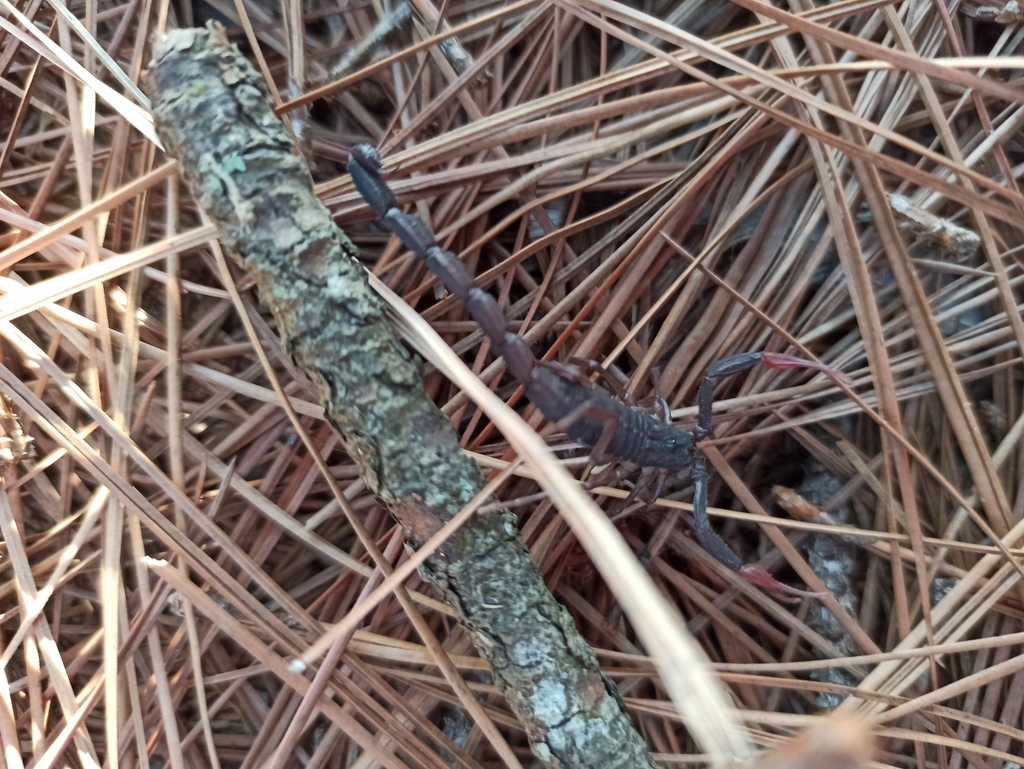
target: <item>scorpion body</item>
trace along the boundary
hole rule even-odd
[[[602,453],[640,466],[674,470],[684,469],[690,464],[693,435],[627,404],[598,387],[590,386],[562,376],[552,367],[541,364],[534,367],[529,380],[524,383],[525,394],[550,421],[566,423],[566,432],[571,438],[589,447],[598,447],[610,424],[614,426]]]
[[[707,515],[707,497],[710,474],[704,454],[696,446],[702,440],[712,437],[711,418],[714,387],[720,379],[745,371],[760,363],[773,368],[809,367],[836,374],[819,364],[791,356],[774,353],[745,353],[720,360],[708,368],[698,393],[699,417],[695,431],[686,431],[626,403],[585,379],[566,376],[557,365],[538,361],[523,338],[509,331],[501,308],[489,293],[474,285],[472,276],[456,255],[439,247],[429,226],[417,216],[403,212],[383,176],[381,157],[371,145],[353,146],[347,166],[359,193],[381,221],[438,279],[445,289],[463,304],[491,342],[496,353],[502,356],[511,375],[523,385],[526,396],[550,421],[560,424],[571,438],[591,448],[594,459],[609,457],[644,467],[674,470],[689,469],[694,482],[694,528],[701,545],[723,565],[776,595],[812,595],[780,583],[759,565],[747,565],[712,528]]]

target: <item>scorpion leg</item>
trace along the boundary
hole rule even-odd
[[[591,404],[584,404],[575,409],[570,415],[558,422],[559,428],[565,430],[579,419],[589,419],[603,423],[601,436],[591,449],[588,467],[593,467],[605,461],[607,457],[607,450],[619,426],[619,416],[615,411]],[[603,485],[623,479],[617,467],[611,467],[601,473],[598,479],[598,485]],[[619,513],[634,500],[640,487],[639,481],[623,501],[615,506]]]
[[[671,410],[667,401],[661,394],[659,380],[659,369],[653,368],[650,373],[653,386],[653,395],[639,402],[644,411],[651,413],[657,419],[667,424],[671,424]],[[671,468],[661,468],[654,471],[654,485],[649,495],[647,487],[650,483],[650,473],[643,473],[636,486],[643,491],[641,498],[653,503],[660,497]],[[657,553],[647,553],[648,562]],[[635,398],[631,394],[629,397],[635,402]]]
[[[660,384],[660,371],[659,367],[653,367],[650,373],[653,389],[653,401],[651,407],[655,417],[667,424],[671,423],[671,409],[668,402],[662,395]],[[654,489],[649,499],[652,503],[658,499],[662,492],[670,470],[665,468],[658,471]],[[650,560],[657,554],[657,550],[648,554]]]
[[[591,476],[585,485],[588,490],[596,488],[600,486],[608,486],[613,485],[627,478],[631,470],[622,464],[616,463],[610,463],[595,476]],[[588,457],[588,461],[590,468],[595,466],[593,458]]]
[[[591,404],[583,404],[574,410],[566,417],[557,422],[559,429],[566,430],[573,424],[582,419],[592,419],[603,424],[601,436],[591,449],[590,456],[591,463],[595,465],[603,461],[606,456],[606,452],[619,426],[619,415],[612,410]]]
[[[757,564],[746,564],[713,529],[707,512],[710,475],[706,457],[699,447],[700,441],[713,437],[711,421],[714,389],[720,379],[751,369],[759,363],[774,369],[809,368],[821,371],[834,379],[844,379],[843,374],[825,365],[793,356],[776,353],[745,353],[724,358],[709,367],[700,385],[698,395],[698,424],[695,432],[694,449],[691,464],[691,476],[694,482],[693,512],[695,533],[702,547],[718,561],[750,583],[761,587],[781,600],[792,600],[796,597],[815,597],[822,594],[800,590],[781,583],[763,567]]]
[[[567,363],[574,367],[586,377],[592,374],[596,374],[604,381],[615,396],[624,402],[628,402],[630,398],[625,388],[628,383],[624,376],[616,370],[605,367],[598,361],[591,359],[573,357],[568,359]]]
[[[557,373],[564,378],[581,384],[589,388],[593,388],[594,384],[589,377],[593,374],[598,374],[608,385],[613,394],[621,400],[625,401],[628,397],[625,390],[625,378],[619,379],[620,375],[612,372],[593,359],[577,358],[573,357],[564,362],[554,361],[542,361],[541,365]]]

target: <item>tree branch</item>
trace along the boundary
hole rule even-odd
[[[452,424],[425,395],[420,370],[397,339],[350,243],[313,192],[312,181],[284,126],[274,114],[263,81],[216,26],[170,33],[157,51],[151,69],[156,126],[169,154],[176,158],[197,202],[216,224],[226,250],[257,278],[261,299],[273,312],[286,350],[316,385],[330,422],[337,428],[369,487],[404,527],[412,545],[422,543],[484,486],[480,470],[461,451]],[[442,590],[471,632],[479,653],[490,663],[495,683],[525,727],[534,751],[547,765],[563,767],[652,767],[645,743],[631,724],[613,684],[601,676],[595,654],[578,633],[568,613],[553,599],[520,539],[511,513],[504,512],[474,517],[427,562],[423,576]]]

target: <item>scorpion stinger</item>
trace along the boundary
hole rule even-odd
[[[710,366],[700,386],[698,398],[698,425],[694,432],[682,430],[618,399],[581,376],[566,376],[561,367],[537,360],[525,340],[508,330],[504,314],[493,296],[475,285],[472,276],[456,255],[439,247],[428,225],[417,216],[403,212],[384,178],[381,157],[371,145],[353,146],[347,166],[356,188],[380,220],[438,279],[441,284],[465,306],[491,342],[496,354],[502,356],[511,375],[523,385],[526,396],[550,421],[562,425],[571,438],[591,448],[594,461],[610,457],[645,468],[681,470],[689,467],[694,483],[694,527],[699,543],[715,559],[747,580],[778,596],[813,595],[781,584],[761,566],[746,564],[713,529],[706,513],[710,474],[705,455],[695,444],[712,436],[711,423],[713,392],[718,380],[748,370],[759,363],[772,368],[813,368],[839,379],[843,374],[821,364],[778,353],[747,353],[726,358]]]

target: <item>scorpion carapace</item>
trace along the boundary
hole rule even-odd
[[[715,559],[747,580],[777,595],[813,595],[780,583],[759,565],[747,565],[712,528],[707,515],[707,497],[710,474],[705,457],[696,444],[712,436],[711,423],[713,389],[720,379],[745,371],[760,363],[772,368],[811,368],[838,375],[821,364],[779,353],[745,353],[718,361],[708,369],[700,387],[698,426],[693,432],[682,430],[618,399],[583,378],[566,376],[559,367],[537,360],[525,340],[509,331],[501,308],[489,293],[474,285],[473,278],[456,255],[439,247],[429,226],[419,217],[401,211],[396,197],[384,179],[381,158],[372,145],[353,146],[347,166],[358,191],[380,220],[438,279],[445,289],[463,303],[490,341],[497,355],[502,356],[511,375],[523,385],[526,396],[550,421],[560,424],[571,438],[591,448],[596,460],[608,457],[640,466],[671,470],[689,468],[694,482],[694,527],[699,542]]]

